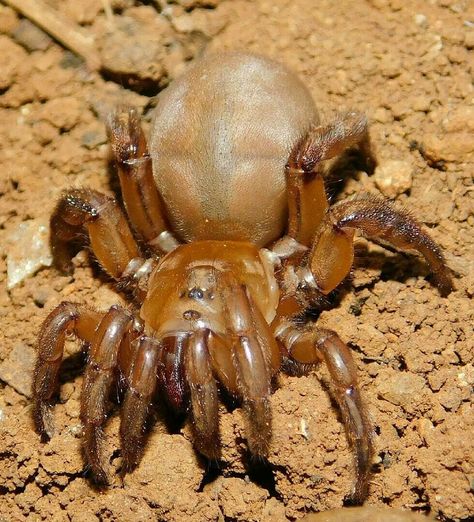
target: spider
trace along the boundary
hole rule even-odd
[[[135,109],[121,106],[108,118],[107,127],[128,221],[116,200],[92,189],[73,189],[63,194],[51,218],[52,246],[59,269],[72,271],[68,243],[86,233],[97,261],[129,296],[132,304],[126,309],[116,306],[103,313],[73,302],[63,302],[48,315],[41,328],[33,385],[35,426],[46,441],[52,434],[51,404],[57,385],[66,333],[73,333],[89,350],[80,400],[85,459],[98,483],[108,483],[101,443],[112,391],[118,383],[123,387],[120,433],[123,472],[129,472],[140,462],[145,442],[144,426],[157,389],[174,409],[189,412],[196,450],[211,460],[220,458],[218,410],[219,387],[238,399],[244,410],[248,448],[253,456],[266,457],[271,437],[270,397],[276,373],[295,366],[304,369],[323,361],[327,366],[355,458],[356,479],[350,498],[360,504],[367,495],[373,447],[370,422],[358,386],[355,363],[349,349],[336,333],[318,326],[317,321],[304,320],[306,310],[320,306],[347,276],[353,263],[355,231],[402,248],[416,249],[426,258],[441,293],[447,296],[453,285],[440,248],[412,216],[379,197],[361,196],[329,205],[323,179],[324,162],[356,146],[372,170],[375,165],[365,116],[357,112],[344,112],[327,124],[321,124],[312,98],[305,85],[283,66],[259,55],[233,52],[203,56],[159,96],[148,147]]]

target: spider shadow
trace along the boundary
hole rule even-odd
[[[430,272],[426,263],[419,255],[404,251],[376,239],[368,238],[368,240],[384,248],[388,252],[369,252],[366,247],[357,246],[354,262],[354,268],[362,267],[379,270],[380,274],[379,279],[383,281],[393,280],[405,283],[409,278],[422,277],[431,281]],[[375,159],[367,158],[356,148],[349,148],[325,168],[325,182],[327,197],[330,202],[337,200],[339,195],[342,194],[349,180],[356,179],[358,172],[364,171],[370,176],[374,173],[376,164]],[[349,284],[342,284],[339,290],[341,296],[352,289]],[[349,281],[353,278],[351,273]]]
[[[237,477],[249,480],[267,490],[273,496],[278,497],[273,468],[266,458],[254,456],[249,450],[247,443],[244,437],[237,436],[235,443],[239,454],[239,459],[245,470],[244,472],[235,472],[223,458],[222,453],[222,440],[220,440],[218,449],[219,457],[215,459],[209,459],[194,448],[201,467],[204,473],[198,491],[203,491],[206,486],[215,482],[220,476]],[[176,412],[169,404],[165,404],[160,420],[166,427],[168,433],[180,433],[186,422],[191,422],[187,411]],[[241,401],[226,390],[223,386],[218,384],[219,388],[218,392],[219,402],[229,414],[242,407]],[[162,393],[158,399],[163,401]]]
[[[274,473],[274,468],[267,458],[253,455],[250,451],[246,440],[242,437],[238,436],[236,442],[239,452],[240,460],[245,470],[245,473],[233,473],[229,475],[251,480],[250,481],[267,490],[272,497],[279,498],[276,488],[276,483]],[[220,401],[224,406],[229,414],[237,409],[242,407],[242,401],[235,397],[222,386],[220,386],[219,395]],[[224,462],[213,463],[218,466],[214,470],[214,475],[211,474],[207,479],[207,483],[211,482],[220,475],[220,471],[226,467]],[[272,390],[276,389],[278,380],[274,379],[272,383]],[[244,422],[244,430],[246,430]]]
[[[79,377],[83,375],[87,360],[87,354],[88,346],[84,345],[76,352],[69,355],[63,359],[58,373],[59,377],[60,387],[66,383],[70,383],[74,381]]]
[[[419,254],[400,250],[380,241],[369,238],[369,241],[383,248],[383,251],[369,251],[367,244],[358,244],[357,247],[354,260],[354,269],[363,268],[377,270],[380,274],[377,280],[386,281],[394,281],[402,283],[406,283],[410,278],[422,278],[432,282],[432,276],[426,261]]]
[[[333,160],[329,160],[324,169],[324,179],[326,190],[326,194],[330,203],[337,199],[339,195],[343,192],[349,180],[357,178],[358,173],[365,172],[370,176],[374,173],[376,162],[374,158],[368,158],[364,156],[358,148],[349,148]]]

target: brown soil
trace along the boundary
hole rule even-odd
[[[327,390],[327,375],[323,368],[304,378],[282,376],[273,398],[274,434],[268,465],[248,462],[240,409],[221,411],[223,458],[220,469],[211,469],[193,450],[188,427],[154,425],[141,466],[132,474],[119,479],[118,418],[113,415],[107,427],[112,483],[107,491],[97,491],[83,470],[79,415],[81,377],[73,360],[65,374],[55,415],[56,435],[44,445],[32,428],[30,393],[31,372],[38,329],[47,312],[64,299],[90,303],[102,309],[122,300],[82,253],[75,258],[75,275],[66,278],[50,267],[50,256],[41,237],[59,193],[68,186],[89,186],[110,192],[111,185],[106,167],[107,149],[102,118],[116,102],[129,102],[141,107],[148,121],[156,94],[207,46],[214,49],[246,49],[264,53],[289,65],[307,84],[325,115],[348,107],[368,112],[380,165],[373,177],[353,171],[344,184],[334,183],[339,198],[362,190],[380,192],[413,210],[444,249],[455,276],[455,292],[443,299],[428,280],[424,262],[359,240],[353,291],[342,292],[336,308],[323,314],[319,322],[338,331],[354,350],[363,389],[375,430],[376,456],[368,504],[402,507],[431,514],[443,520],[466,520],[474,516],[473,353],[474,234],[473,191],[474,122],[473,85],[474,9],[470,0],[399,1],[263,0],[255,1],[179,0],[175,3],[109,0],[115,15],[111,21],[104,15],[102,0],[50,0],[50,4],[95,38],[103,66],[100,74],[90,72],[78,58],[10,9],[0,5],[0,144],[0,323],[0,520],[166,520],[284,521],[301,518],[304,514],[340,507],[353,479],[352,461],[341,420]],[[7,290],[15,269],[30,258],[32,275]],[[78,351],[74,343],[67,344],[68,355]]]

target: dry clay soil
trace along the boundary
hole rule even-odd
[[[248,460],[241,409],[221,407],[222,461],[212,468],[194,452],[187,424],[154,422],[142,462],[135,472],[121,479],[117,413],[107,423],[105,448],[110,464],[111,487],[101,492],[93,486],[81,456],[80,393],[82,380],[76,342],[67,341],[67,363],[55,412],[56,433],[50,442],[42,444],[32,426],[30,385],[39,327],[46,314],[64,299],[89,304],[103,310],[123,300],[83,250],[76,256],[73,276],[63,276],[51,266],[51,258],[41,239],[58,195],[67,187],[89,186],[113,194],[116,186],[107,168],[108,149],[102,119],[116,103],[134,103],[149,122],[156,95],[198,55],[205,50],[244,49],[265,54],[287,64],[305,81],[327,119],[336,111],[353,108],[368,113],[379,165],[371,177],[348,162],[344,174],[327,183],[334,199],[364,191],[379,193],[412,210],[443,248],[454,275],[455,291],[444,299],[431,283],[425,263],[418,257],[391,251],[359,238],[352,282],[338,294],[334,308],[321,314],[319,324],[336,330],[353,350],[373,425],[376,449],[368,504],[394,506],[431,514],[442,520],[472,520],[474,513],[473,318],[474,260],[473,171],[474,139],[473,75],[474,11],[470,0],[272,1],[193,1],[161,2],[49,0],[49,4],[88,35],[94,37],[102,65],[100,72],[91,72],[80,59],[10,9],[0,4],[0,247],[0,520],[128,520],[177,520],[282,521],[341,506],[355,476],[351,455],[337,409],[331,401],[326,370],[320,367],[306,377],[281,376],[272,399],[274,433],[267,465]],[[9,289],[14,268],[30,259],[32,274]]]

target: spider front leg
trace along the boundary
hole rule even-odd
[[[121,361],[121,372],[124,377],[127,388],[121,412],[120,434],[123,464],[122,468],[123,474],[131,471],[136,467],[142,455],[145,441],[145,425],[155,389],[157,380],[157,369],[160,362],[161,348],[156,340],[142,335],[132,346],[128,356]]]
[[[286,323],[283,328],[279,328],[278,339],[285,347],[288,357],[302,364],[313,364],[324,361],[329,371],[334,391],[334,395],[341,411],[349,441],[355,453],[356,471],[356,482],[350,500],[354,503],[361,504],[367,495],[373,449],[372,440],[372,432],[366,409],[362,401],[357,380],[357,370],[350,350],[334,331],[323,329],[311,329],[299,330],[290,323]]]
[[[132,328],[133,318],[121,308],[114,306],[105,315],[65,301],[51,312],[43,324],[39,339],[39,351],[34,373],[33,385],[34,419],[38,432],[44,437],[50,438],[52,434],[52,423],[49,405],[52,397],[57,389],[58,375],[63,355],[65,335],[70,332],[89,345],[87,364],[83,382],[81,397],[81,419],[84,429],[84,450],[87,464],[90,466],[97,481],[106,484],[107,478],[102,459],[100,444],[102,437],[102,427],[107,415],[107,405],[111,389],[115,379],[119,350],[126,335]]]
[[[181,334],[164,342],[144,336],[140,338],[133,354],[125,363],[121,370],[125,378],[127,389],[121,414],[121,424],[120,431],[123,462],[123,472],[128,472],[134,469],[141,458],[145,441],[144,427],[147,419],[149,407],[156,387],[158,374],[170,401],[179,403],[183,402],[184,383],[176,383],[185,379],[189,391],[193,430],[197,449],[208,458],[217,459],[220,451],[219,438],[217,386],[212,371],[208,347],[209,329],[196,329]]]
[[[81,419],[84,431],[84,452],[87,463],[91,468],[95,480],[101,484],[107,484],[107,475],[102,455],[103,425],[107,418],[109,399],[112,387],[115,383],[119,352],[123,342],[133,323],[133,318],[126,312],[117,306],[113,306],[105,315],[98,327],[89,349],[81,396]]]
[[[35,366],[33,379],[32,392],[34,404],[33,413],[36,429],[45,440],[51,438],[53,431],[53,426],[50,408],[50,402],[58,387],[58,375],[63,356],[65,337],[67,333],[73,333],[86,343],[91,344],[96,328],[100,321],[102,314],[69,302],[61,302],[48,316],[42,325],[38,341],[38,355]]]
[[[209,349],[209,339],[211,332],[205,329],[199,329],[189,334],[184,360],[185,374],[190,393],[192,423],[195,444],[198,450],[208,458],[214,460],[218,459],[220,454],[220,441],[218,415],[218,395],[216,382],[212,370]]]

